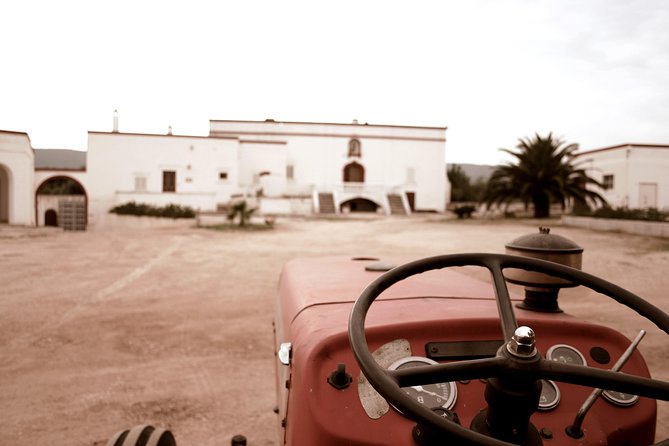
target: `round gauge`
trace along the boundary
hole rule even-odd
[[[547,357],[548,359],[568,364],[586,366],[587,363],[583,354],[573,347],[565,344],[558,344],[550,347],[547,353]]]
[[[446,382],[444,383],[429,384],[402,388],[406,393],[420,403],[430,408],[435,408],[440,407],[449,410],[454,406],[457,396],[457,388],[454,382]],[[437,362],[424,357],[411,356],[403,358],[390,365],[389,370],[398,370],[413,367],[438,364]]]
[[[542,388],[539,403],[538,409],[542,411],[546,411],[554,409],[559,404],[560,400],[560,392],[558,387],[553,381],[549,380],[541,380]]]
[[[633,405],[640,399],[637,395],[628,394],[616,391],[604,390],[602,394],[607,401],[615,405],[625,407]]]

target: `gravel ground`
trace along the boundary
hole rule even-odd
[[[142,422],[172,428],[180,445],[228,445],[232,434],[244,433],[252,446],[277,444],[272,341],[272,322],[277,279],[283,263],[294,257],[329,255],[422,256],[461,252],[504,252],[504,243],[537,229],[537,221],[446,221],[437,216],[415,216],[408,218],[361,218],[342,220],[279,220],[274,230],[248,232],[211,230],[198,228],[65,232],[50,228],[19,228],[0,225],[0,344],[3,350],[0,365],[0,443],[14,445],[103,445],[113,433]],[[631,290],[669,313],[669,240],[561,227],[553,220],[553,232],[570,238],[585,248],[584,269]],[[669,380],[669,343],[659,330],[617,304],[598,300],[590,293],[577,289],[566,292],[560,304],[567,312],[619,329],[631,339],[642,327],[650,332],[640,346],[655,377]],[[669,406],[660,402],[658,438],[669,437]]]

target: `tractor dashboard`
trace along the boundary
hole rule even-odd
[[[281,274],[275,321],[275,334],[279,436],[281,444],[356,445],[400,445],[433,444],[416,434],[417,423],[380,395],[362,371],[352,351],[348,333],[349,321],[354,303],[365,287],[392,266],[407,260],[332,258],[298,259],[288,263]],[[402,374],[402,370],[443,364],[492,360],[506,345],[504,329],[500,325],[497,300],[491,284],[449,268],[425,272],[401,281],[382,292],[366,316],[365,337],[369,351],[380,368]],[[592,387],[540,378],[538,408],[529,418],[540,444],[569,445],[620,444],[649,444],[653,442],[656,414],[656,400],[617,391],[605,391],[583,419],[579,436],[569,432],[577,414],[593,391]],[[562,364],[610,371],[629,348],[631,341],[614,330],[576,319],[562,312],[542,312],[513,308],[519,326],[530,327],[536,340],[533,344],[540,357]],[[400,387],[408,398],[468,428],[487,406],[488,380],[484,372],[476,372],[470,377],[441,382],[434,380]],[[649,378],[649,371],[640,353],[633,349],[620,372]],[[514,399],[497,405],[510,412],[517,410]],[[513,307],[523,302],[521,297],[511,295]]]

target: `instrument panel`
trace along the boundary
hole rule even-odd
[[[427,343],[425,349],[429,357],[415,356],[407,356],[392,363],[387,369],[392,370],[397,370],[410,367],[429,365],[439,363],[434,359],[445,360],[452,360],[473,359],[494,356],[498,348],[504,343],[500,340],[489,340],[491,341],[433,342]],[[432,408],[441,408],[450,410],[455,406],[458,395],[458,386],[456,382],[446,382],[419,386],[414,386],[403,388],[407,394],[422,404]],[[585,355],[575,347],[568,344],[554,344],[546,350],[546,359],[575,365],[588,366]],[[538,409],[540,411],[551,411],[559,406],[561,399],[561,392],[558,384],[551,380],[541,380],[542,388]],[[602,395],[604,400],[613,405],[620,407],[628,407],[633,405],[639,400],[638,396],[607,390],[603,390]],[[597,357],[601,357],[601,347],[596,347],[592,349],[597,352]],[[595,362],[601,362],[595,358]]]

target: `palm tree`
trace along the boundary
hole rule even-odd
[[[549,133],[547,137],[543,138],[537,134],[532,138],[519,138],[518,151],[500,149],[516,158],[515,163],[509,163],[494,170],[486,186],[482,200],[489,209],[494,204],[508,204],[515,200],[522,201],[527,209],[530,203],[534,204],[534,218],[550,218],[550,206],[554,203],[560,203],[563,210],[572,200],[575,205],[587,205],[587,200],[596,205],[598,201],[605,206],[606,200],[596,191],[587,189],[586,185],[590,184],[602,187],[600,183],[587,175],[586,171],[574,163],[575,152],[578,148],[578,144],[566,144],[560,139]]]

